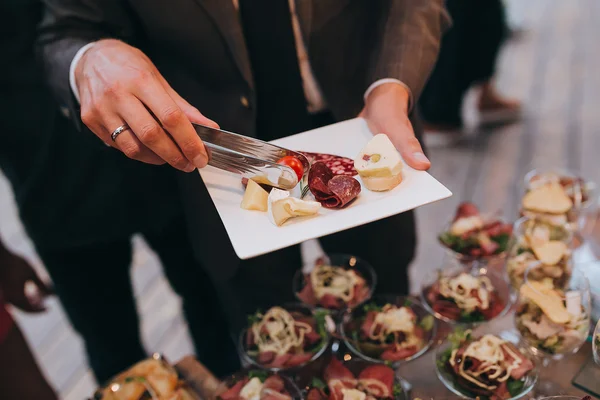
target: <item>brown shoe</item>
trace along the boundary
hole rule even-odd
[[[521,118],[522,114],[522,107],[521,102],[501,96],[490,83],[482,84],[478,105],[478,108],[480,116],[479,121],[479,125],[499,125],[514,122]]]

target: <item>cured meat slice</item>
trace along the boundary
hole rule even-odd
[[[239,381],[229,389],[223,393],[218,396],[218,399],[223,400],[233,400],[239,398],[239,395],[244,386],[247,384],[249,379],[246,376],[245,378]]]
[[[375,397],[390,397],[393,391],[394,377],[395,377],[394,370],[387,366],[383,365],[373,365],[365,368],[358,376],[359,382],[366,389]]]
[[[309,160],[311,163],[322,162],[331,170],[334,175],[338,175],[353,176],[357,175],[357,171],[354,168],[354,162],[351,158],[344,157],[328,154],[318,153],[302,152]]]
[[[308,185],[316,200],[320,202],[324,207],[331,208],[341,208],[347,205],[358,196],[361,190],[360,183],[355,179],[349,176],[338,175],[334,175],[332,171],[322,162],[316,162],[311,166],[308,177]]]
[[[355,179],[351,177],[339,175],[340,176],[334,176],[328,183],[329,188],[340,201],[341,203],[338,207],[342,208],[356,198],[361,191],[361,186],[359,182]]]
[[[322,390],[317,388],[312,388],[308,393],[306,399],[307,400],[328,400],[328,398]]]
[[[341,362],[335,358],[332,358],[324,372],[324,378],[327,383],[333,380],[347,380],[351,381],[355,379],[354,374]]]

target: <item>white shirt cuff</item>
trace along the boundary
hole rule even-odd
[[[69,72],[69,79],[70,87],[78,103],[80,102],[79,92],[77,86],[75,78],[75,71],[78,63],[87,50],[89,50],[96,42],[92,42],[85,45],[78,50],[71,62]]]
[[[413,97],[411,89],[407,85],[401,81],[397,79],[391,78],[381,79],[376,81],[369,86],[365,92],[364,97],[365,103],[367,98],[374,89],[383,84],[390,83],[394,83],[399,84],[405,88],[409,94],[408,112],[412,111],[413,105]]]

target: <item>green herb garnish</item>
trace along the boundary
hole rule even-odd
[[[499,246],[497,253],[501,253],[505,251],[507,249],[509,241],[510,241],[510,235],[506,233],[505,233],[492,237],[491,238],[492,241],[496,242]]]
[[[525,383],[524,380],[514,380],[513,378],[509,378],[507,382],[507,389],[511,396],[514,397],[521,393],[523,389]]]
[[[403,392],[402,385],[401,387],[400,383],[394,383],[393,388],[393,394],[394,398],[396,398],[400,396]]]
[[[449,232],[445,232],[439,235],[439,239],[443,244],[455,251],[460,253],[464,253],[468,251],[471,247],[476,247],[478,243],[476,237],[468,237],[464,239],[460,236],[453,235]]]
[[[251,326],[253,325],[261,322],[263,315],[262,311],[260,310],[258,310],[255,314],[249,315],[247,318],[248,325]]]
[[[321,340],[315,348],[315,350],[319,349],[326,345],[328,341],[328,335],[326,319],[331,313],[327,310],[319,309],[314,312],[314,315],[317,328],[317,333],[321,336]]]
[[[268,371],[257,370],[253,370],[248,373],[248,377],[251,379],[253,378],[257,378],[262,382],[263,382],[267,379],[268,375]]]
[[[406,298],[403,305],[405,307],[410,307],[412,304],[413,303],[411,299],[410,298]]]
[[[481,313],[476,311],[474,312],[470,312],[462,311],[460,315],[460,321],[469,323],[476,322],[480,322],[485,321],[485,317]]]
[[[137,376],[129,376],[131,377],[126,377],[124,380],[125,383],[138,382],[142,382],[140,383],[146,382],[146,378],[145,377]]]
[[[376,304],[372,302],[370,303],[368,303],[363,306],[363,310],[366,314],[367,313],[371,311],[379,312],[382,311],[382,307],[381,307]]]
[[[327,388],[327,385],[320,379],[316,377],[313,377],[310,384],[311,387],[323,390]]]
[[[425,317],[419,322],[420,327],[424,329],[427,332],[432,330],[435,322],[434,317],[431,315],[429,315]]]

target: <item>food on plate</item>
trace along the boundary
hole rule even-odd
[[[522,215],[542,219],[548,222],[559,225],[576,221],[578,209],[590,199],[591,183],[586,183],[583,179],[554,172],[547,172],[534,175],[528,179],[527,186],[527,191],[522,200]]]
[[[283,157],[277,161],[277,164],[279,164],[287,166],[291,168],[295,173],[297,175],[298,181],[301,181],[304,173],[304,167],[302,163],[297,157],[291,156],[285,156]]]
[[[97,391],[94,396],[94,400],[144,400],[148,399],[159,400],[196,400],[196,397],[185,387],[185,383],[180,380],[176,372],[163,360],[159,356],[155,355],[154,357],[140,362],[111,380],[104,388]]]
[[[487,218],[481,215],[477,207],[471,203],[465,202],[459,205],[455,217],[448,230],[439,235],[439,239],[441,243],[453,251],[467,257],[486,257],[500,254],[506,251],[512,232],[512,225],[503,222],[497,218]]]
[[[402,174],[403,164],[400,155],[386,134],[377,134],[372,138],[354,160],[354,167],[360,176],[365,186],[372,191],[388,191],[400,184],[403,178]]]
[[[329,154],[302,152],[303,155],[305,155],[311,164],[319,162],[323,163],[331,170],[334,175],[340,175],[353,176],[357,175],[357,171],[354,168],[354,160],[348,158]]]
[[[308,176],[308,183],[310,190],[317,201],[327,208],[343,208],[356,198],[361,193],[361,185],[355,178],[345,175],[336,175],[322,162],[317,162],[311,165]]]
[[[461,389],[465,395],[473,396],[484,396],[493,400],[509,399],[520,395],[524,389],[527,377],[534,369],[533,361],[513,344],[494,335],[487,334],[479,338],[472,337],[470,331],[465,332],[456,332],[449,337],[450,346],[439,355],[437,361],[438,369],[449,374],[457,388]]]
[[[304,286],[300,292],[298,292],[298,296],[303,302],[312,306],[321,306],[327,309],[339,310],[345,308],[352,308],[362,303],[370,297],[371,289],[368,285],[364,277],[355,269],[338,266],[324,265],[316,265],[309,273],[304,275]]]
[[[434,319],[430,314],[420,320],[408,301],[407,305],[399,306],[388,303],[381,307],[374,303],[368,303],[363,306],[363,315],[348,322],[344,328],[345,333],[350,344],[361,354],[373,359],[388,361],[399,361],[411,358],[422,350],[428,343],[426,337],[428,332],[433,329]]]
[[[491,320],[504,311],[506,305],[500,296],[489,277],[484,275],[476,276],[466,272],[462,272],[458,275],[448,277],[440,275],[438,280],[425,290],[425,299],[433,311],[446,319],[463,323],[473,323]]]
[[[400,396],[402,389],[400,383],[396,381],[394,370],[386,365],[375,364],[366,366],[356,375],[339,360],[332,358],[325,370],[322,379],[314,378],[311,383],[306,399],[309,400],[373,400],[394,399]]]
[[[325,313],[305,313],[294,310],[289,311],[282,307],[273,307],[263,314],[259,312],[249,318],[249,327],[245,335],[245,341],[246,353],[253,362],[265,368],[278,369],[296,367],[307,363],[318,353],[323,350],[329,340],[325,325]]]
[[[290,197],[290,192],[273,188],[268,196],[267,207],[268,215],[271,222],[277,226],[280,226],[290,219],[295,217],[308,216],[317,214],[321,207],[320,202],[308,201],[302,200],[294,197]]]
[[[286,381],[281,376],[274,374],[270,374],[266,371],[256,370],[251,370],[246,374],[237,378],[237,379],[230,383],[228,389],[224,392],[217,396],[217,400],[292,400],[293,396],[286,387]]]
[[[569,248],[570,234],[565,226],[558,226],[546,221],[540,220],[527,219],[522,222],[522,231],[514,239],[514,244],[508,257],[506,267],[511,283],[515,288],[519,288],[523,282],[524,275],[528,267],[537,266],[529,276],[530,280],[544,281],[552,281],[553,287],[564,287],[571,276],[571,249]]]
[[[517,328],[523,337],[535,348],[550,354],[560,354],[569,353],[579,348],[587,338],[590,326],[590,318],[582,300],[582,295],[580,291],[570,291],[566,293],[559,289],[555,289],[551,284],[535,281],[526,283],[520,287],[520,302],[516,314],[516,322]]]
[[[259,185],[259,184],[252,180],[249,180],[241,203],[241,208],[246,210],[267,211],[268,209],[268,192]]]

